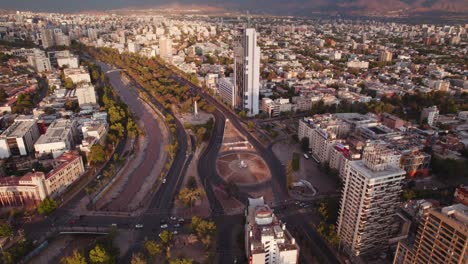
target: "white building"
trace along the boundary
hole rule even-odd
[[[75,138],[77,134],[76,122],[71,119],[60,119],[53,122],[48,128],[45,134],[40,136],[34,146],[37,155],[39,156],[47,154],[52,154],[54,158],[59,156],[68,150],[72,150],[75,145]]]
[[[300,248],[296,243],[294,239],[286,228],[285,223],[281,223],[274,214],[272,209],[267,206],[262,198],[253,199],[249,198],[249,205],[247,211],[247,219],[245,229],[245,242],[247,258],[251,264],[293,264],[298,263],[299,253]]]
[[[77,87],[76,90],[76,95],[78,99],[78,102],[80,106],[87,105],[96,105],[97,103],[95,91],[95,89],[93,85],[89,83],[83,83]]]
[[[259,90],[260,86],[259,82],[260,78],[260,57],[261,53],[260,49],[257,45],[257,34],[254,28],[248,28],[243,30],[240,46],[235,48],[234,65],[235,63],[234,72],[234,79],[236,94],[236,106],[240,109],[246,112],[248,116],[256,116],[259,112]]]
[[[73,82],[75,84],[83,82],[89,83],[91,82],[91,78],[87,68],[82,66],[83,67],[77,68],[68,68],[63,70],[65,78],[70,78]]]
[[[436,105],[431,107],[425,108],[421,111],[420,121],[421,123],[425,121],[431,126],[432,126],[437,122],[439,114],[439,111]]]
[[[128,51],[131,53],[138,53],[141,49],[140,45],[138,43],[134,42],[130,42],[129,44],[128,42]]]
[[[24,156],[34,152],[34,144],[39,137],[39,132],[36,120],[31,117],[22,116],[16,119],[14,123],[3,132],[0,136],[0,159],[7,158],[11,156]]]
[[[345,166],[344,183],[339,211],[338,226],[337,232],[340,240],[340,246],[350,254],[355,256],[366,255],[374,255],[387,250],[389,245],[389,241],[393,236],[395,232],[392,227],[396,213],[396,209],[399,203],[402,189],[402,182],[405,178],[406,172],[399,167],[399,162],[400,156],[395,153],[379,142],[375,142],[366,147],[363,154],[363,160],[353,161],[347,162]]]
[[[349,68],[366,69],[369,67],[369,62],[365,61],[353,60],[347,62],[347,67]]]
[[[235,107],[235,90],[234,83],[232,78],[221,78],[219,79],[218,80],[218,92],[224,102],[233,107]]]
[[[161,37],[159,40],[159,54],[162,59],[170,63],[172,63],[173,57],[172,44],[172,40],[169,38],[165,37]]]
[[[288,98],[279,98],[275,100],[271,100],[270,98],[263,98],[261,103],[262,109],[262,111],[266,113],[271,117],[276,117],[280,115],[281,113],[286,112],[290,112],[292,109],[292,105],[289,100]]]
[[[335,145],[341,141],[340,139],[344,138],[351,130],[351,124],[336,118],[329,114],[325,114],[323,115],[316,115],[312,118],[304,118],[299,121],[298,135],[299,139],[305,138],[309,138],[309,147],[311,150],[314,157],[322,163],[329,162],[332,151]]]
[[[34,56],[29,56],[28,58],[28,62],[30,66],[32,66],[35,70],[35,71],[39,73],[46,72],[50,71],[52,67],[49,59],[44,53],[41,53],[37,54],[32,55]]]
[[[58,66],[62,68],[66,66],[66,67],[71,68],[78,68],[79,66],[79,57],[77,56],[68,56],[64,57],[56,57],[57,62]]]

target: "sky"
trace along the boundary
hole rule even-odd
[[[24,10],[41,11],[49,11],[72,12],[87,10],[106,10],[126,7],[133,6],[137,7],[146,6],[157,6],[163,4],[173,3],[177,1],[165,0],[0,0],[0,9]],[[243,0],[238,1],[200,0],[179,0],[178,3],[187,4],[199,3],[214,4],[219,4],[223,2],[240,2],[244,3],[249,1]]]

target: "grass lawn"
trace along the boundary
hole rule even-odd
[[[292,162],[292,167],[293,171],[298,171],[300,168],[300,153],[295,152],[293,153]]]

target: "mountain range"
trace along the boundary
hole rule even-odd
[[[265,13],[285,15],[298,15],[327,14],[389,16],[394,16],[418,14],[433,14],[437,13],[452,14],[468,14],[468,0],[286,0],[176,0],[117,0],[113,1],[105,0],[22,0],[18,1],[4,0],[0,0],[0,8],[15,10],[50,11],[63,12],[76,12],[102,10],[112,10],[126,8],[155,8],[170,5],[198,7],[204,9],[208,7],[228,11],[245,12],[247,9],[253,13]]]

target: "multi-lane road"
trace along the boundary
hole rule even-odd
[[[265,147],[254,137],[248,132],[236,114],[208,94],[204,93],[202,89],[183,78],[175,74],[171,77],[176,81],[191,88],[191,93],[201,95],[208,103],[216,106],[214,113],[215,123],[209,143],[205,151],[201,154],[198,165],[198,171],[210,204],[213,219],[215,220],[218,228],[217,241],[217,263],[231,263],[242,257],[242,252],[232,250],[234,246],[233,231],[231,227],[242,222],[242,215],[232,216],[227,216],[221,204],[216,198],[212,186],[221,184],[222,180],[217,174],[214,162],[221,146],[224,132],[224,126],[227,118],[233,124],[235,128],[247,138],[267,164],[272,174],[272,187],[274,195],[275,203],[280,203],[288,199],[286,185],[285,168],[274,154],[271,148]],[[188,152],[188,142],[194,143],[188,136],[179,120],[175,119],[177,141],[179,146],[172,165],[166,177],[166,182],[160,186],[146,205],[145,211],[138,216],[124,215],[117,215],[110,213],[102,212],[102,214],[86,216],[79,219],[76,225],[96,226],[107,227],[115,223],[119,228],[134,229],[134,242],[124,260],[128,263],[134,250],[141,250],[141,242],[145,237],[156,238],[160,231],[160,221],[169,219],[176,195],[181,186],[184,175],[192,159],[192,152]],[[58,226],[69,225],[70,216],[73,212],[73,206],[81,199],[85,198],[86,194],[82,192],[65,206],[57,211],[47,220],[25,226],[27,233],[32,234],[32,239],[37,239],[47,231],[53,225]],[[128,104],[132,112],[147,116],[155,117],[154,113],[145,113],[148,109],[141,106],[142,102],[135,91],[123,82],[118,72],[110,72],[108,76],[112,85],[119,93],[123,101]],[[320,250],[325,254],[328,263],[339,263],[334,255],[324,244],[320,237],[314,235],[312,239],[320,239]],[[164,115],[166,110],[151,96],[147,96],[152,106],[158,108]],[[148,158],[143,161],[142,166],[147,166],[148,170],[154,166],[154,159]],[[304,218],[290,221],[303,228],[307,226]],[[239,200],[246,202],[247,193],[240,193]],[[100,63],[103,70],[108,71],[113,67]],[[133,87],[144,93],[146,92],[134,83]],[[146,137],[157,136],[157,134],[146,133]],[[142,224],[142,228],[135,229],[135,224]],[[192,150],[196,147],[192,145]]]

